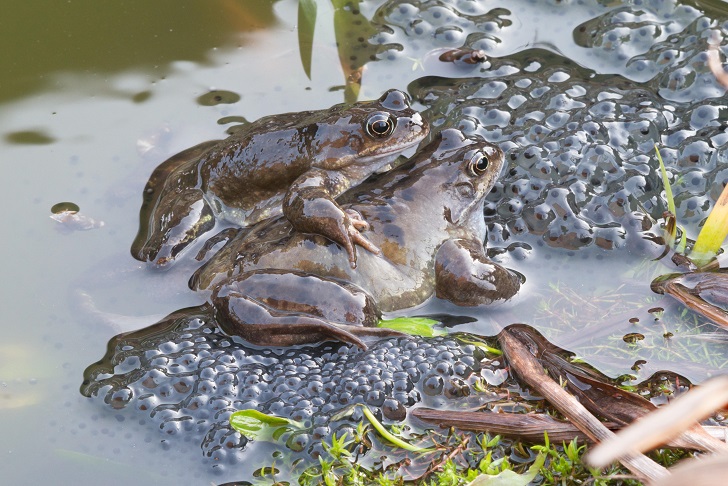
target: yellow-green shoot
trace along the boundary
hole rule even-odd
[[[728,185],[726,185],[710,213],[700,232],[690,255],[691,259],[699,266],[705,265],[717,254],[728,235]]]

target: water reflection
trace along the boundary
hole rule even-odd
[[[3,62],[6,67],[0,73],[0,103],[29,94],[47,85],[55,72],[84,72],[94,75],[108,76],[125,70],[154,69],[160,79],[170,73],[170,63],[181,60],[203,63],[211,62],[210,53],[212,49],[227,45],[243,45],[247,42],[244,34],[271,26],[277,21],[272,8],[276,0],[219,0],[187,2],[183,4],[173,0],[160,0],[151,3],[137,0],[103,5],[90,0],[68,2],[12,2],[4,6],[0,26],[0,43],[4,44]]]

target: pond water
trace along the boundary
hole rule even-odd
[[[359,99],[375,98],[388,88],[408,90],[436,127],[455,126],[497,142],[506,150],[510,168],[489,199],[486,217],[493,256],[528,278],[522,293],[499,308],[464,311],[435,301],[409,314],[452,314],[469,317],[454,329],[491,335],[510,322],[526,322],[611,376],[630,374],[642,380],[659,370],[672,370],[697,383],[726,367],[725,332],[648,289],[651,279],[669,268],[650,261],[660,252],[635,230],[636,212],[658,218],[665,207],[652,144],[658,140],[676,188],[679,221],[692,238],[728,178],[725,92],[705,66],[707,44],[728,34],[728,6],[718,1],[502,1],[360,2],[361,13],[334,25],[332,4],[319,0],[310,80],[299,61],[296,1],[231,0],[160,2],[16,2],[4,8],[0,26],[5,68],[0,73],[0,143],[6,184],[2,196],[6,214],[2,336],[0,347],[0,468],[7,484],[37,484],[52,477],[56,483],[99,484],[215,483],[241,478],[234,469],[215,476],[200,456],[199,444],[187,441],[166,442],[159,431],[132,416],[111,414],[78,393],[84,368],[102,357],[109,339],[119,332],[142,328],[168,313],[205,301],[185,286],[193,267],[183,262],[166,272],[152,272],[131,258],[128,250],[137,230],[142,189],[154,167],[170,155],[205,140],[224,137],[226,116],[254,120],[264,115],[328,107],[349,95],[336,46],[337,37],[355,39],[347,53],[346,75],[364,66]],[[439,49],[463,47],[485,50],[490,61],[476,65],[439,62]],[[51,207],[66,200],[78,205],[87,231],[51,220]],[[645,337],[634,344],[622,340],[631,332]]]

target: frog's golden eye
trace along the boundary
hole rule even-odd
[[[365,126],[367,134],[375,138],[382,138],[391,135],[395,127],[395,122],[389,115],[382,113],[378,113],[371,116],[367,121]]]
[[[472,175],[477,176],[481,175],[487,171],[490,162],[485,154],[481,153],[476,153],[471,159],[469,165],[469,169]]]

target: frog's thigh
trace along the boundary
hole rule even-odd
[[[329,338],[360,344],[359,340],[353,336],[352,329],[377,326],[380,314],[374,301],[366,292],[354,285],[300,272],[269,270],[258,270],[242,274],[213,293],[212,298],[222,329],[231,334],[237,334],[254,343],[264,345],[286,345],[318,341]]]
[[[486,257],[482,244],[476,240],[456,239],[446,241],[439,249],[436,256],[436,294],[438,298],[445,299],[462,306],[473,306],[492,303],[501,300],[508,300],[518,292],[521,282],[519,277],[505,268],[493,262]]]

